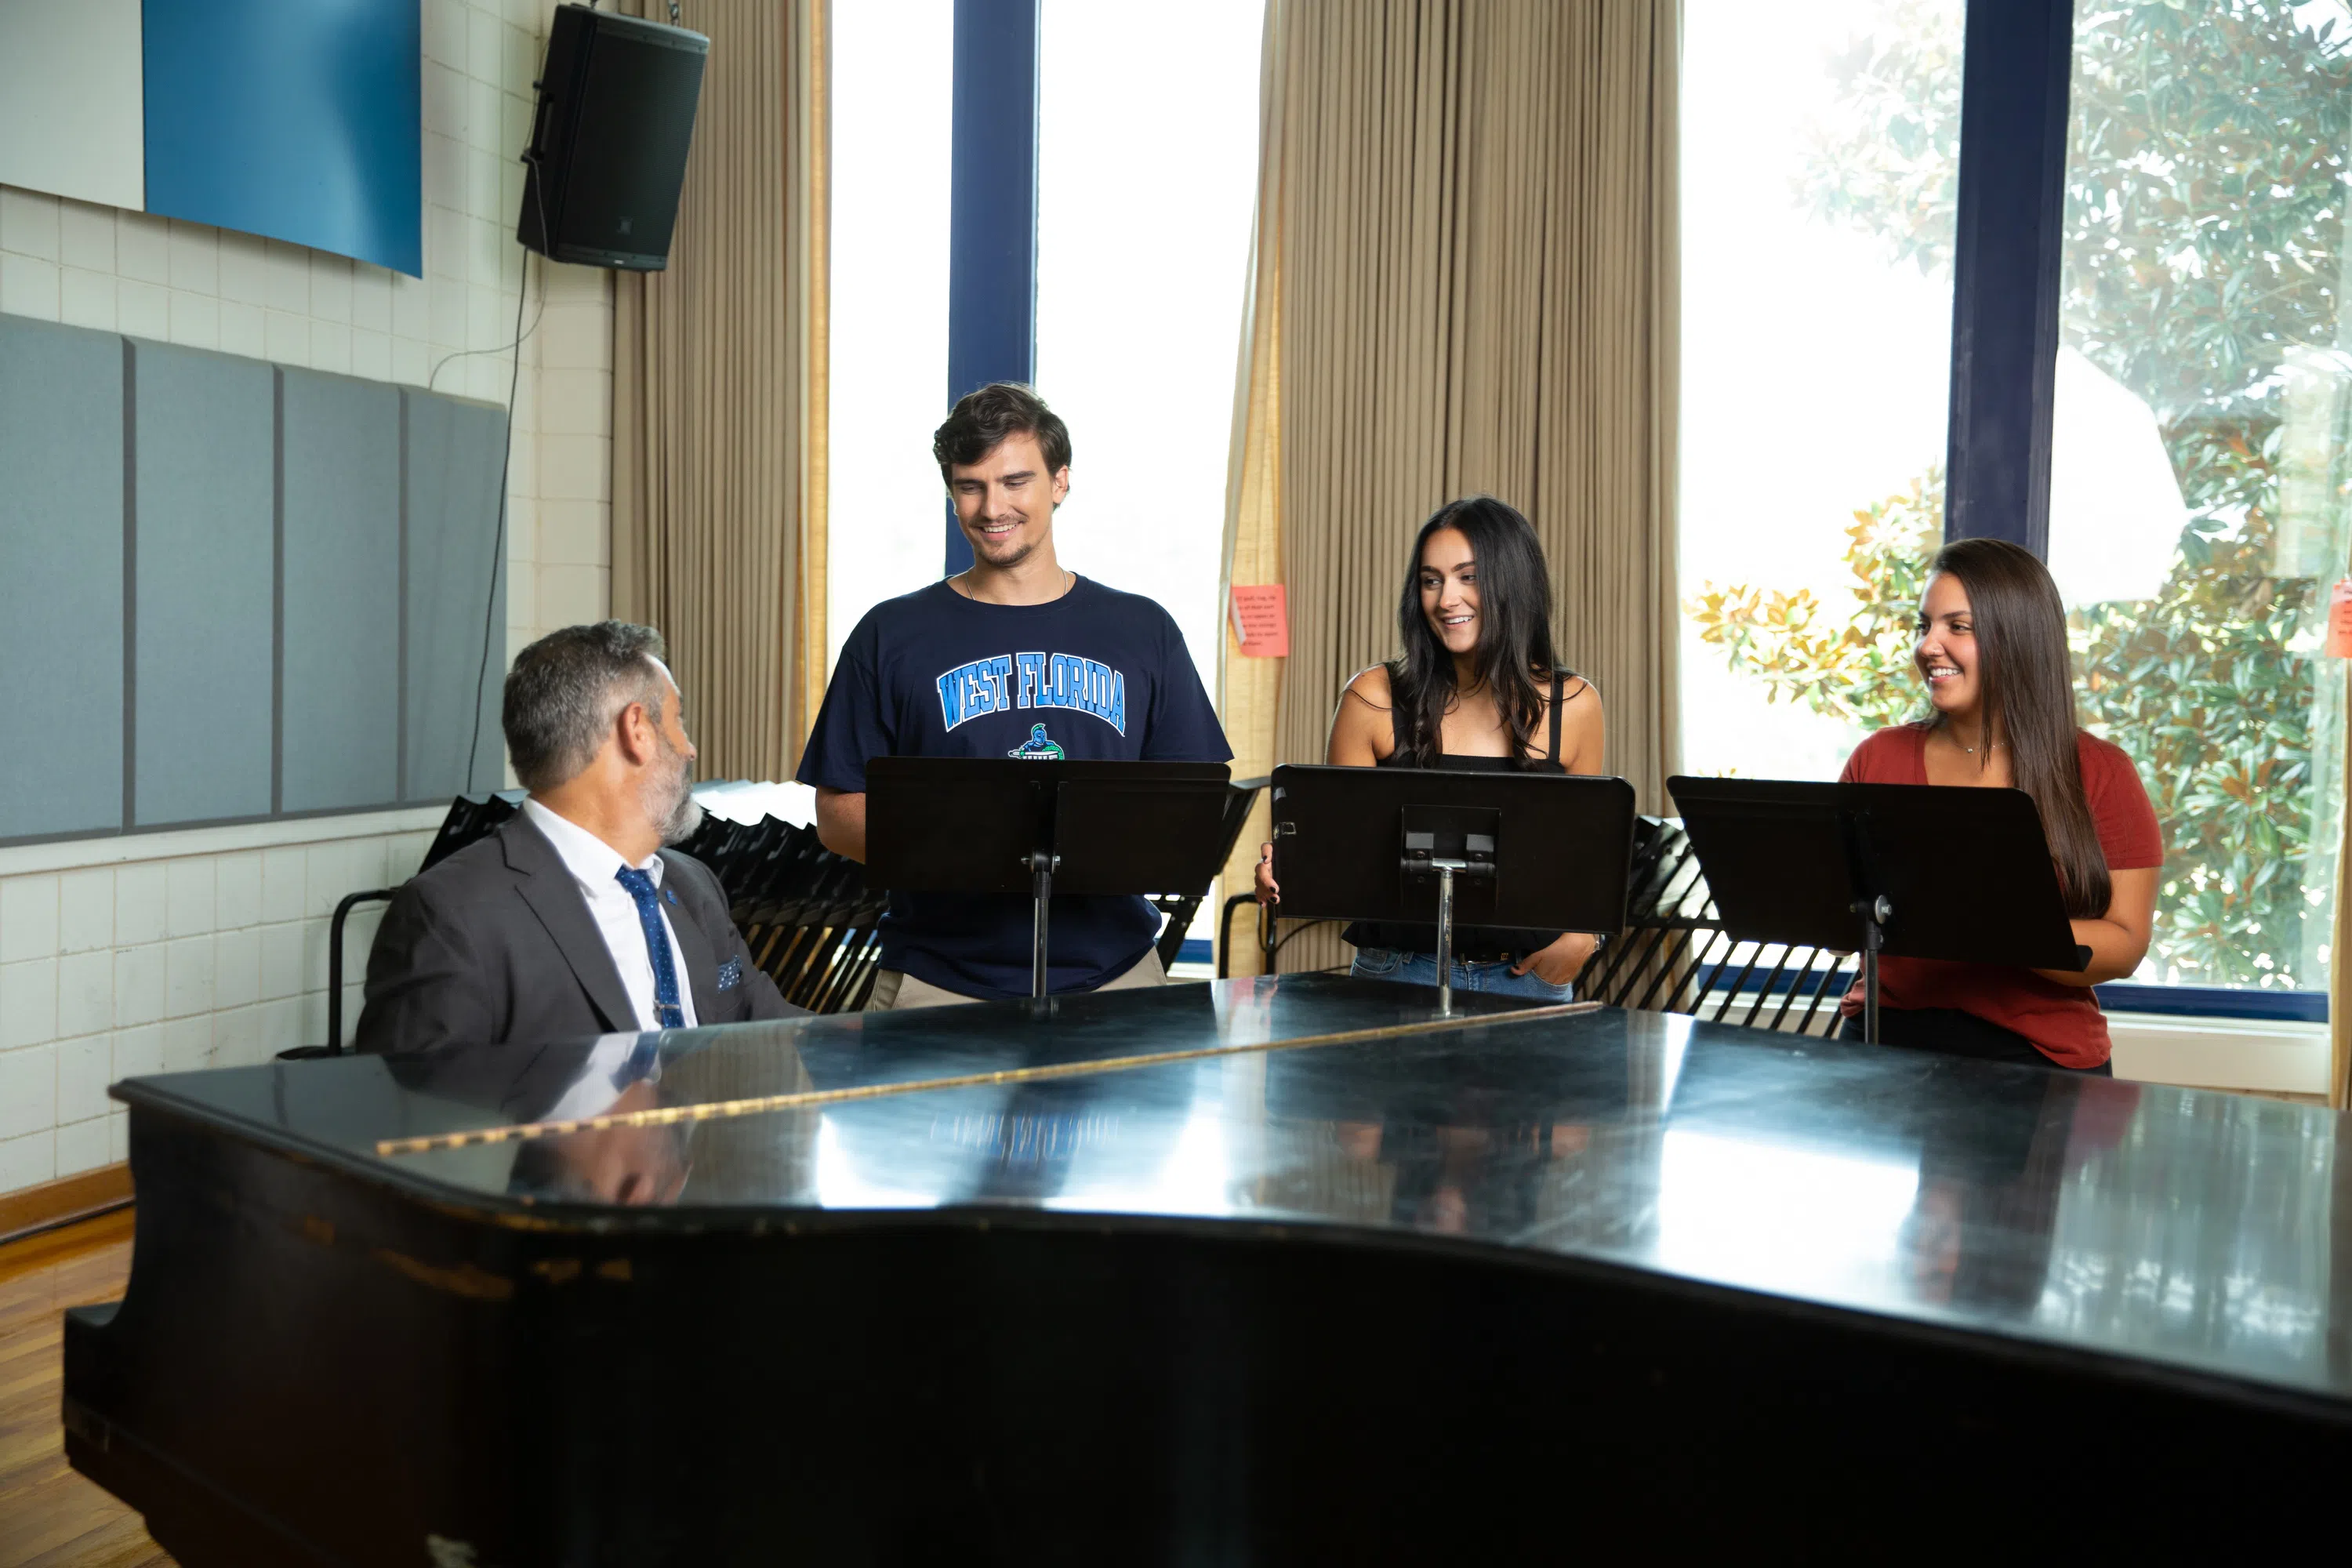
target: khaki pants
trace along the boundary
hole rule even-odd
[[[970,1003],[983,1000],[938,987],[900,971],[878,970],[865,1011],[888,1011]],[[1097,986],[1097,991],[1109,991],[1164,984],[1168,979],[1154,949],[1126,971]]]

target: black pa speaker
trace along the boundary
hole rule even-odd
[[[526,170],[518,237],[523,245],[556,261],[656,271],[667,263],[709,40],[688,29],[565,4],[554,11]]]

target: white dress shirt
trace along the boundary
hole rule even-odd
[[[642,1029],[660,1027],[656,1011],[656,983],[646,937],[635,900],[616,877],[627,862],[602,839],[533,799],[527,797],[521,809],[530,822],[552,846],[577,884],[608,950]],[[670,946],[684,1026],[696,1027],[698,1020],[685,958],[665,906],[660,914]],[[649,875],[658,893],[667,867],[657,852],[636,867]]]

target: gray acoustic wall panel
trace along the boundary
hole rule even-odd
[[[376,807],[393,803],[399,795],[401,625],[399,392],[394,386],[302,370],[280,369],[282,580],[280,810],[289,813]]]
[[[272,810],[274,587],[273,368],[251,359],[141,342],[132,346],[132,396],[134,496],[131,822],[137,827],[264,816]]]
[[[458,793],[499,788],[503,782],[503,748],[499,721],[506,638],[505,572],[499,542],[499,496],[506,424],[502,408],[409,391],[406,402],[405,723],[406,727],[404,801],[446,801]]]
[[[124,479],[123,343],[115,335],[0,315],[0,651],[15,721],[11,742],[0,746],[0,840],[120,829],[123,818]]]

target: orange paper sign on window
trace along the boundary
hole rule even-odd
[[[1285,587],[1281,584],[1261,585],[1235,585],[1232,587],[1231,616],[1240,652],[1248,657],[1280,658],[1288,656],[1288,640]]]
[[[2346,578],[2335,584],[2331,592],[2327,626],[2323,647],[2324,656],[2352,659],[2352,578]]]

